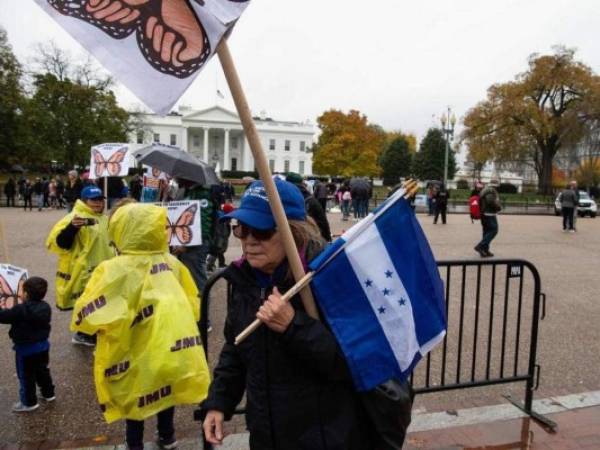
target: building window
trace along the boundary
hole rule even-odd
[[[154,133],[153,136],[153,142],[158,143],[160,142],[160,135],[158,133]]]
[[[275,170],[275,160],[269,160],[269,167],[271,172],[273,173]]]
[[[177,136],[175,134],[171,134],[170,137],[170,145],[174,146],[177,145]]]
[[[144,132],[142,130],[138,130],[140,131],[137,131],[137,142],[138,144],[142,144],[144,141]]]
[[[302,175],[304,175],[305,171],[305,161],[300,161],[299,164],[299,173]]]
[[[305,152],[306,146],[306,145],[305,141],[300,141],[300,150],[301,152]]]
[[[285,140],[285,144],[284,149],[286,151],[290,151],[290,140]]]
[[[233,149],[237,149],[238,147],[238,138],[236,137],[232,137],[231,140],[231,148]]]
[[[270,139],[269,142],[269,150],[275,150],[276,145],[275,143],[275,139]]]
[[[193,143],[193,147],[200,147],[200,136],[195,135],[192,137]]]
[[[231,171],[236,171],[237,169],[237,158],[231,158]]]
[[[284,172],[286,173],[290,171],[290,162],[289,160],[285,160],[284,163]]]

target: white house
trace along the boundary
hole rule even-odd
[[[215,166],[219,164],[221,170],[253,171],[255,168],[254,159],[237,113],[218,106],[202,110],[194,110],[189,107],[181,106],[177,112],[163,117],[153,114],[144,114],[140,115],[141,131],[129,137],[132,143],[143,143],[158,142],[179,147],[192,153],[200,159]],[[312,174],[312,154],[308,151],[313,143],[315,132],[313,125],[308,123],[281,121],[274,120],[261,113],[260,117],[255,117],[255,123],[272,172],[296,172],[306,176]]]

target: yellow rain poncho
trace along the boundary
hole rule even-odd
[[[74,309],[71,330],[97,335],[94,369],[94,375],[98,399],[108,423],[122,418],[142,420],[174,405],[199,403],[206,397],[210,380],[209,373],[197,325],[200,313],[200,305],[196,286],[187,268],[168,252],[166,232],[167,217],[165,209],[154,205],[137,203],[123,206],[114,213],[109,225],[109,235],[119,255],[98,266]]]
[[[75,204],[73,210],[54,225],[46,241],[46,248],[59,256],[56,278],[56,303],[58,308],[62,310],[72,309],[76,301],[82,293],[93,271],[101,262],[114,256],[114,250],[109,246],[108,229],[108,219],[105,215],[96,213],[79,199]],[[96,219],[97,225],[80,227],[72,247],[68,251],[57,246],[56,240],[61,231],[66,228],[76,214],[78,217]]]

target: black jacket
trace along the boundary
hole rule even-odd
[[[320,203],[303,185],[298,185],[299,188],[304,198],[306,213],[314,220],[318,227],[322,236],[327,242],[331,242],[332,238],[330,228],[326,214]]]
[[[298,295],[292,301],[296,313],[293,321],[284,334],[275,333],[263,325],[238,346],[234,345],[235,336],[254,320],[256,311],[270,292],[270,288],[260,288],[252,268],[245,261],[240,265],[232,264],[226,269],[225,277],[234,288],[228,303],[228,311],[224,331],[226,340],[220,355],[208,396],[202,407],[204,412],[213,409],[223,412],[227,421],[246,392],[246,421],[250,436],[250,448],[254,450],[369,450],[371,431],[366,413],[355,392],[344,358],[332,333],[324,324],[309,317],[304,311]],[[282,293],[289,288],[289,283],[276,283]]]
[[[81,192],[83,185],[81,179],[77,178],[72,186],[70,179],[67,182],[65,188],[63,197],[66,201],[74,204],[76,200],[80,198]]]
[[[9,335],[12,340],[15,344],[29,344],[39,342],[48,339],[51,327],[51,307],[44,301],[31,301],[16,305],[11,309],[0,310],[0,323],[7,324],[11,324]]]

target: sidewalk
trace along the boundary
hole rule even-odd
[[[415,413],[404,448],[406,450],[507,450],[512,449],[559,450],[600,449],[600,391],[580,393],[534,401],[534,410],[557,423],[556,432],[550,432],[509,403],[492,406],[434,413]],[[85,441],[67,442],[47,442],[17,445],[0,445],[0,450],[38,450],[70,448],[81,450],[124,450],[122,443],[122,436],[114,436],[109,438],[103,437]],[[222,450],[246,450],[248,446],[246,433],[227,436],[223,446],[215,449]],[[203,449],[199,437],[180,439],[179,450]],[[146,450],[154,450],[158,448],[153,442],[145,445]]]

